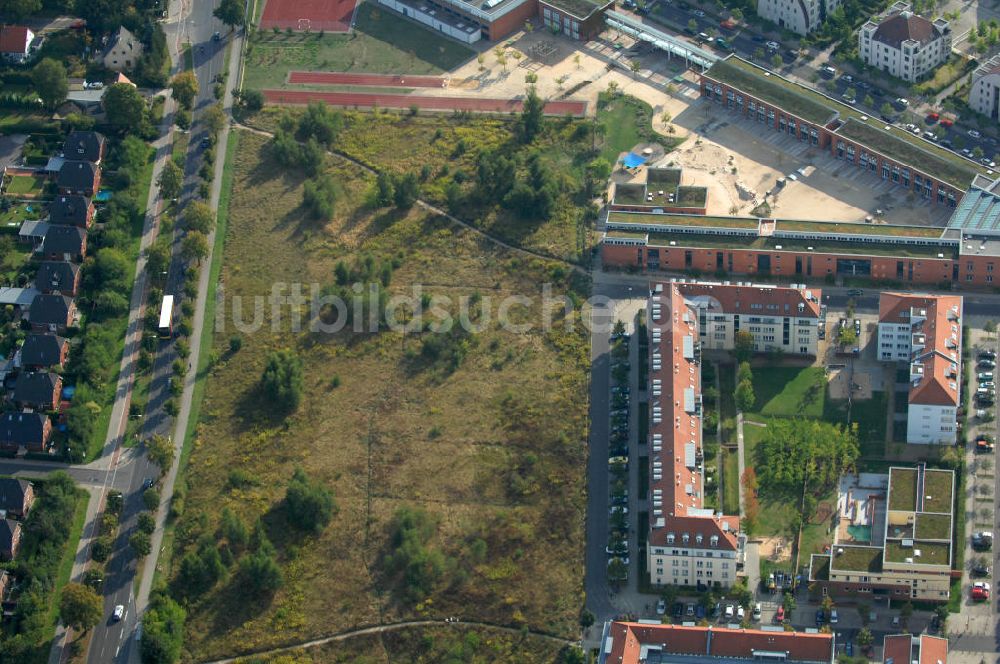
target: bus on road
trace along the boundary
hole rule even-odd
[[[172,337],[173,308],[174,300],[174,295],[164,295],[161,306],[159,318],[158,331],[161,339],[168,339]]]

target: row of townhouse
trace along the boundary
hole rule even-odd
[[[87,254],[87,230],[94,218],[93,198],[100,185],[101,162],[106,152],[106,138],[97,132],[75,131],[69,134],[63,146],[57,180],[59,192],[50,206],[48,218],[42,222],[26,222],[20,233],[21,241],[32,242],[38,263],[33,287],[0,289],[0,304],[11,305],[16,315],[30,323],[31,332],[0,372],[0,380],[7,404],[16,410],[0,415],[0,450],[11,452],[43,452],[50,443],[53,429],[50,414],[61,410],[63,381],[56,369],[66,364],[70,346],[65,334],[78,322],[79,314],[74,299],[80,290],[81,264]]]
[[[740,530],[739,518],[703,507],[705,484],[702,447],[701,348],[733,349],[736,330],[751,330],[757,349],[783,348],[789,352],[815,356],[821,317],[821,293],[800,287],[788,288],[759,285],[676,281],[654,285],[647,305],[650,337],[649,407],[649,449],[651,506],[648,526],[647,567],[653,586],[726,587],[733,585],[743,564],[745,536]]]

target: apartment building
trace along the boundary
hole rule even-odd
[[[745,629],[729,627],[701,626],[693,624],[668,625],[655,621],[640,620],[635,622],[617,621],[605,623],[602,641],[603,646],[598,659],[598,664],[649,664],[671,662],[688,662],[694,663],[718,662],[722,664],[761,662],[781,662],[785,664],[832,664],[836,658],[835,636],[831,633],[785,631],[779,628],[765,629]]]
[[[880,361],[906,363],[909,377],[906,441],[915,444],[954,444],[957,431],[957,413],[961,396],[961,348],[963,301],[961,296],[938,296],[903,293],[884,292],[880,295],[877,356]]]
[[[929,469],[922,464],[915,468],[891,467],[888,474],[863,474],[843,477],[838,497],[838,522],[830,552],[811,556],[809,577],[811,591],[817,595],[844,595],[857,598],[868,596],[872,598],[946,602],[950,594],[955,476],[953,471]]]
[[[745,536],[739,532],[739,518],[703,507],[704,475],[702,444],[701,371],[697,310],[688,300],[679,283],[661,283],[654,286],[648,304],[650,344],[650,420],[649,429],[651,502],[648,522],[647,566],[652,584],[658,586],[673,585],[700,588],[733,585],[743,562]]]
[[[1000,55],[995,55],[977,68],[972,75],[969,97],[969,106],[977,112],[987,116],[994,120],[1000,120]]]
[[[825,21],[827,17],[841,5],[841,0],[758,0],[757,9],[758,16],[771,21],[780,27],[802,35],[806,35],[814,31]]]
[[[942,17],[931,21],[912,12],[909,3],[896,2],[882,19],[866,21],[859,31],[859,55],[865,63],[911,83],[920,80],[949,58],[951,53],[952,37],[950,23]]]
[[[737,282],[682,282],[677,285],[689,305],[697,314],[698,340],[704,349],[730,350],[734,348],[736,333],[741,330],[748,331],[754,336],[754,352],[778,351],[796,355],[816,355],[822,316],[821,290],[795,284],[788,287]]]

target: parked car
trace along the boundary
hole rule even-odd
[[[847,290],[847,295],[850,297],[859,297],[863,295],[863,290],[855,288]]]
[[[754,605],[752,613],[752,619],[755,621],[760,621],[761,619],[762,610],[761,603],[758,602]]]
[[[996,351],[992,350],[983,350],[978,353],[978,359],[984,359],[995,360],[997,356]]]
[[[994,443],[988,437],[980,435],[975,442],[976,445],[975,450],[979,453],[992,453],[994,450]]]
[[[661,616],[666,614],[666,600],[662,598],[658,600],[656,607],[656,614]]]
[[[821,626],[826,623],[826,618],[825,613],[823,609],[818,609],[815,614],[815,622],[817,626]]]
[[[771,50],[777,50],[780,48],[780,44],[774,41],[767,41],[765,44],[766,47]]]
[[[981,137],[981,135],[979,131],[974,129],[971,129],[967,131],[967,133],[970,137],[975,138],[977,139]]]
[[[672,609],[672,614],[675,619],[678,619],[682,617],[684,609],[684,605],[679,602],[675,602]]]
[[[901,618],[897,615],[892,617],[891,623],[891,627],[896,628],[900,627],[901,623]]]
[[[779,624],[783,622],[785,618],[785,611],[783,606],[779,606],[775,615],[774,621]]]
[[[693,12],[695,14],[694,15],[700,18],[702,18],[705,16],[705,12],[703,10],[697,9]]]
[[[927,115],[926,120],[928,124],[932,124],[936,122],[940,119],[940,115],[936,112],[932,112]]]
[[[984,563],[978,563],[973,566],[971,571],[974,576],[985,577],[990,576],[992,570],[990,566]]]
[[[705,618],[706,612],[705,608],[701,604],[697,604],[695,611],[696,617],[699,621],[700,620]]]
[[[982,359],[977,363],[977,367],[981,369],[996,369],[996,364],[995,360],[991,359]]]
[[[898,110],[902,110],[906,109],[909,105],[909,101],[904,98],[898,98],[894,100],[893,104]]]
[[[702,42],[706,42],[710,40],[710,38],[708,34],[704,32],[700,32],[697,36],[698,41]]]
[[[981,372],[977,374],[977,379],[982,382],[985,381],[992,381],[994,378],[994,372]]]
[[[727,620],[731,620],[734,616],[735,612],[734,606],[731,604],[726,604],[724,615]]]
[[[973,584],[971,595],[971,599],[978,601],[989,601],[991,588],[989,582],[978,581]]]
[[[844,102],[850,105],[855,105],[856,103],[856,99],[846,93],[842,95],[842,100],[843,98]]]
[[[860,338],[862,332],[862,328],[860,319],[854,319],[853,323],[855,332],[858,338]]]
[[[839,623],[839,615],[837,609],[832,609],[830,613],[830,624],[834,625]]]
[[[833,67],[828,65],[823,67],[819,70],[821,75],[825,78],[832,79],[836,74],[836,69]]]
[[[695,603],[688,603],[685,608],[685,615],[688,617],[695,617]]]
[[[736,613],[737,619],[741,622],[745,619],[745,608],[741,605],[737,605],[736,609]]]
[[[989,531],[980,531],[972,534],[972,545],[974,549],[982,551],[992,549],[993,532]]]
[[[942,127],[949,128],[953,126],[954,122],[952,119],[946,118],[941,118],[939,123]]]
[[[854,82],[853,76],[849,75],[844,75],[840,78],[844,83],[851,84]]]

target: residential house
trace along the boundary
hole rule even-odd
[[[26,480],[15,478],[0,478],[0,517],[24,519],[28,514],[35,499],[34,486]]]
[[[647,304],[650,340],[649,349],[649,424],[650,506],[647,523],[638,526],[648,529],[647,568],[652,586],[675,585],[690,588],[732,587],[743,564],[746,535],[740,532],[739,515],[728,515],[704,506],[705,484],[702,442],[701,351],[698,327],[699,311],[686,297],[679,283],[657,284]]]
[[[7,562],[15,559],[21,543],[23,532],[20,522],[10,519],[0,519],[0,562]]]
[[[49,223],[55,225],[69,225],[87,228],[91,225],[95,214],[95,207],[91,199],[81,195],[58,195],[49,207]]]
[[[101,179],[101,169],[93,162],[78,160],[66,160],[59,171],[57,178],[57,186],[60,194],[74,194],[90,197],[97,195]]]
[[[16,357],[16,363],[23,368],[29,370],[47,369],[52,367],[65,365],[69,351],[69,343],[67,339],[51,334],[29,334],[20,348]]]
[[[17,451],[24,449],[28,451],[40,452],[44,451],[50,440],[52,432],[52,425],[50,420],[45,414],[26,412],[10,412],[0,415],[0,450]]]
[[[880,361],[906,363],[909,379],[906,442],[920,444],[954,444],[958,428],[957,412],[961,402],[962,367],[961,352],[963,297],[957,296],[884,292],[880,295],[877,357]]]
[[[644,620],[637,622],[616,621],[605,623],[598,664],[653,664],[683,662],[706,664],[728,664],[758,662],[781,662],[785,664],[833,664],[837,654],[833,633],[785,631],[779,628],[748,629],[689,623],[673,625]]]
[[[72,298],[59,294],[39,294],[33,299],[28,312],[28,319],[34,332],[48,332],[60,334],[64,334],[68,328],[74,324],[77,311],[76,306]]]
[[[931,21],[912,12],[909,3],[896,2],[881,20],[869,20],[859,30],[859,56],[867,64],[908,82],[913,83],[931,74],[937,66],[947,61],[951,54],[952,34],[949,21],[941,17]]]
[[[44,259],[50,261],[60,261],[81,262],[86,257],[87,249],[87,231],[81,227],[52,225],[48,230],[42,244],[41,253]]]
[[[948,658],[948,639],[924,634],[915,635],[907,634],[897,634],[895,635],[887,635],[884,640],[883,651],[883,664],[947,664]]]
[[[102,58],[104,66],[108,69],[119,72],[134,69],[143,55],[144,48],[141,42],[129,31],[121,26],[110,39]]]
[[[771,21],[780,27],[802,35],[806,35],[818,29],[822,24],[841,4],[841,0],[758,0],[757,7],[757,13],[760,17]]]
[[[63,156],[70,160],[85,160],[99,165],[106,151],[106,138],[97,131],[71,131],[65,140],[63,148]]]
[[[50,225],[48,222],[35,220],[25,220],[22,224],[19,230],[18,237],[19,242],[23,244],[30,244],[35,249],[39,248],[42,243]]]
[[[25,372],[17,377],[13,393],[13,400],[16,406],[21,409],[29,409],[45,411],[56,410],[59,404],[62,387],[62,379],[58,374],[46,372]]]
[[[36,35],[28,27],[12,25],[8,25],[0,28],[0,57],[11,62],[22,64],[28,60],[31,53],[30,47]]]
[[[59,293],[75,298],[80,285],[80,266],[66,261],[47,261],[40,264],[36,275],[35,284],[36,289],[43,293]]]
[[[822,291],[795,284],[787,287],[746,283],[691,282],[682,280],[676,284],[687,304],[698,313],[698,341],[706,349],[732,350],[735,346],[735,337],[738,330],[749,331],[754,337],[754,351],[759,353],[777,350],[794,355],[816,355],[819,335],[822,324]]]
[[[969,93],[969,106],[977,112],[987,116],[995,121],[1000,120],[1000,55],[995,55],[977,68],[973,73]]]

